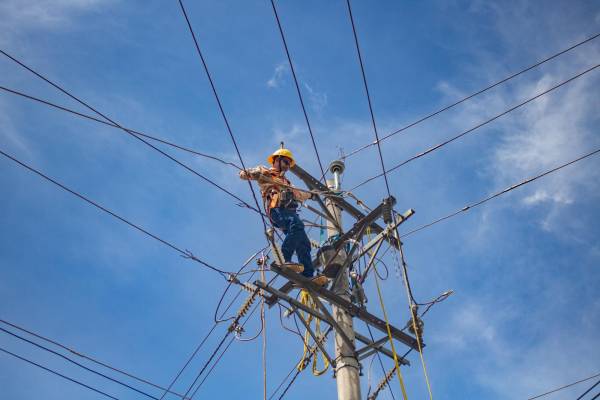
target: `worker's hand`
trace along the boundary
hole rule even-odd
[[[311,192],[311,195],[310,199],[314,201],[317,201],[319,198],[318,194],[317,194],[313,192]]]

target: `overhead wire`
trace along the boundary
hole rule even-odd
[[[600,376],[600,373],[598,373],[593,375],[571,383],[562,386],[551,390],[541,394],[530,397],[526,400],[534,400],[548,395],[565,389],[587,381],[595,378]]]
[[[388,196],[391,196],[391,194],[381,149],[379,137],[370,95],[361,53],[357,34],[351,7],[350,0],[346,0],[350,20],[356,49],[360,67],[362,79],[363,82],[367,100],[373,129],[375,135],[379,157],[382,169],[382,174],[384,178]]]
[[[152,233],[138,225],[128,220],[80,193],[70,188],[45,174],[39,170],[21,161],[0,149],[0,154],[39,176],[91,205],[115,218],[150,237],[179,253],[184,258],[193,260],[225,277],[228,272],[222,269],[216,267],[196,257],[193,253],[188,250],[184,250],[168,241]]]
[[[0,90],[28,99],[71,114],[77,116],[108,126],[121,130],[124,129],[119,126],[110,122],[74,110],[40,98],[12,89],[0,85]],[[218,157],[201,152],[149,134],[129,128],[123,128],[135,134],[143,137],[172,147],[185,152],[219,162],[224,165],[230,166],[239,170],[242,169],[237,165]]]
[[[38,348],[55,355],[85,370],[117,384],[126,388],[134,391],[147,397],[155,400],[159,400],[158,398],[150,394],[121,381],[84,365],[74,360],[67,356],[26,338],[1,327],[0,326],[0,331],[1,331],[22,341],[30,344]]]
[[[233,281],[233,279],[228,279],[228,284],[225,290],[217,304],[214,315],[214,323],[212,327],[192,353],[188,358],[180,370],[172,380],[169,386],[169,390],[174,385],[191,362],[218,325],[223,322],[230,320],[231,318],[223,319],[224,315],[227,313],[239,296],[245,290],[242,286],[238,292],[224,310],[219,317],[217,316],[221,304],[225,296]],[[255,253],[245,261],[233,278],[239,276],[243,269],[261,252],[266,248],[263,248]],[[167,393],[165,390],[161,397],[162,400]],[[252,279],[253,273],[249,279]]]
[[[104,362],[98,360],[94,358],[57,341],[46,337],[8,321],[0,318],[0,322],[15,329],[54,345],[76,356],[89,361],[95,364],[108,369],[135,380],[161,390],[168,390],[168,392],[180,397],[183,398],[183,396],[175,392],[169,390],[144,378],[141,378],[133,374],[112,366]]]
[[[235,194],[221,186],[209,178],[205,176],[149,142],[142,137],[127,129],[122,126],[84,101],[80,99],[62,87],[36,71],[11,55],[0,49],[0,53],[4,55],[22,67],[35,75],[77,102],[100,116],[109,122],[128,134],[177,164],[196,176],[213,186],[239,201],[243,206],[253,210],[262,216],[262,213],[259,206],[255,208]]]
[[[196,51],[198,55],[211,87],[213,94],[235,150],[243,170],[247,170],[244,162],[237,142],[225,112],[211,75],[208,66],[201,50],[195,33],[182,0],[178,0],[179,5],[194,43]],[[263,334],[263,362],[266,363],[266,320],[264,310],[264,299],[261,299],[261,311],[260,315],[261,323],[261,331]],[[260,216],[264,230],[264,234],[268,243],[275,244],[267,233],[267,222],[261,211]],[[248,185],[255,203],[258,210],[260,210],[260,207],[255,190],[250,179]],[[266,400],[266,364],[264,364],[264,396]],[[264,267],[262,274],[264,282]]]
[[[210,85],[215,99],[229,135],[243,170],[246,170],[246,168],[236,140],[218,94],[215,85],[200,47],[186,10],[182,0],[178,0],[179,5],[194,43],[196,51],[198,55]],[[253,186],[250,180],[247,180],[248,184],[257,209],[260,210],[260,206]],[[266,237],[267,224],[262,212],[259,212],[264,227],[265,235]]]
[[[284,379],[281,383],[271,395],[268,400],[271,400],[283,385],[295,369],[295,372],[292,378],[288,383],[278,399],[279,400],[283,399],[283,398],[289,390],[300,374],[304,369],[297,369],[297,363],[295,363],[292,369]],[[316,356],[316,352],[318,349],[318,345],[316,344],[310,349],[309,356],[305,360],[306,363],[309,363],[312,357]],[[329,334],[333,329],[330,325],[323,335],[321,339],[322,343],[326,339]]]
[[[388,196],[391,197],[391,193],[384,162],[378,133],[371,100],[361,53],[355,24],[352,11],[350,0],[346,0],[349,17],[351,25],[362,77],[370,113],[372,125],[376,140],[380,162]],[[402,375],[399,367],[397,355],[395,350],[390,328],[389,321],[386,313],[382,295],[379,287],[377,274],[375,274],[375,278],[377,285],[380,302],[385,318],[388,334],[396,368],[401,390],[404,400],[407,400],[407,394]],[[416,333],[418,332],[414,314],[412,311],[412,304],[414,300],[410,286],[401,242],[399,238],[397,226],[395,226],[395,233],[398,240],[398,250],[400,254],[402,265],[404,281],[407,292],[410,310],[414,329]],[[430,399],[433,400],[433,396],[419,335],[416,334],[416,338],[425,379]]]
[[[477,91],[454,102],[428,114],[392,132],[382,137],[380,141],[383,141],[406,130],[450,109],[467,101],[496,87],[546,63],[597,38],[600,34],[599,32],[573,45],[539,61],[538,61],[533,64],[491,84]],[[348,158],[359,152],[377,144],[377,142],[371,142],[352,151],[341,158],[345,159]]]
[[[271,4],[283,44],[293,78],[300,103],[303,113],[308,129],[311,139],[314,151],[323,177],[324,177],[326,173],[323,167],[319,153],[316,144],[313,132],[308,116],[299,84],[296,74],[294,66],[287,43],[281,23],[274,0],[271,0]]]
[[[600,384],[600,380],[598,380],[598,381],[583,393],[578,397],[577,398],[576,400],[580,400],[590,392],[598,385]],[[600,397],[600,392],[592,399],[590,400],[595,400],[599,395]]]
[[[232,337],[226,347],[215,361],[204,377],[195,388],[190,397],[192,400],[196,394],[203,385],[220,361],[231,345],[235,341],[235,337]],[[197,378],[199,378],[206,369],[218,351],[220,349],[216,349],[211,357],[203,366]],[[255,306],[250,312],[245,320],[241,325],[243,328],[250,319],[256,310],[260,308]],[[222,342],[218,347],[220,348],[222,346]],[[226,334],[225,338],[228,336]]]
[[[120,399],[105,392],[93,387],[73,378],[67,376],[47,367],[23,357],[16,354],[1,347],[0,346],[0,351],[37,367],[69,381],[76,384],[86,388],[99,394],[104,396],[116,400]]]
[[[378,178],[383,176],[387,180],[387,174],[392,172],[411,162],[435,151],[492,122],[543,96],[567,84],[600,67],[600,64],[597,64],[592,67],[585,70],[563,81],[512,107],[458,134],[415,155],[395,165],[387,170],[386,173],[381,173],[373,176],[352,187],[349,191],[353,191]]]
[[[400,238],[404,238],[422,230],[444,221],[469,210],[470,210],[520,187],[528,184],[536,180],[560,170],[566,167],[598,154],[600,152],[600,148],[599,148],[577,158],[557,166],[551,169],[512,185],[502,190],[475,202],[467,205],[449,214],[439,218],[433,221],[420,226],[400,236]]]

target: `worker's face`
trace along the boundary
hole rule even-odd
[[[288,171],[290,167],[291,162],[289,158],[285,157],[278,157],[276,160],[274,165],[277,170],[284,172]]]

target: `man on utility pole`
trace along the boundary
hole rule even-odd
[[[265,210],[275,227],[279,228],[286,235],[281,247],[285,262],[284,266],[307,277],[312,278],[315,271],[311,256],[311,243],[306,233],[304,224],[300,218],[297,211],[300,202],[315,198],[316,194],[294,188],[289,180],[285,177],[285,173],[296,163],[291,151],[283,147],[281,142],[281,148],[270,155],[267,160],[273,167],[267,168],[262,166],[240,171],[239,175],[242,180],[257,180],[261,191]],[[327,284],[327,278],[323,276],[316,276],[312,281],[319,285]],[[299,264],[291,263],[294,251],[298,258]]]

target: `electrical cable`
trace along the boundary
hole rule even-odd
[[[270,400],[274,397],[278,390],[282,387],[284,382],[288,379],[291,374],[295,370],[294,376],[292,378],[283,391],[278,400],[281,400],[289,390],[299,375],[304,369],[301,370],[297,368],[297,364],[294,364],[292,369],[277,388],[271,395],[268,400]],[[315,354],[318,348],[319,347],[315,344],[312,348],[306,361],[308,363]],[[324,341],[333,329],[331,326],[325,331],[322,341]]]
[[[34,101],[71,114],[77,116],[108,126],[121,130],[125,129],[135,134],[146,138],[172,147],[185,152],[216,161],[235,168],[241,171],[241,168],[235,164],[224,160],[215,156],[200,152],[166,140],[155,136],[144,133],[140,131],[129,128],[122,128],[117,125],[100,119],[87,114],[82,113],[43,99],[12,89],[0,85],[0,90]]]
[[[346,0],[348,11],[353,33],[354,40],[361,71],[362,78],[366,95],[371,118],[372,125],[376,140],[378,151],[378,153],[382,169],[382,174],[384,178],[388,196],[391,196],[390,189],[383,158],[380,143],[378,132],[373,110],[372,103],[369,91],[360,48],[353,16],[351,8],[350,0]]]
[[[380,365],[384,377],[386,373],[381,356],[379,351],[376,351],[375,355],[376,355]],[[365,324],[368,330],[370,338],[372,342],[375,342],[375,339],[371,329],[370,325],[365,322]],[[388,388],[393,400],[395,400],[395,396],[391,388],[388,384]],[[376,268],[375,271],[376,273]],[[368,399],[368,394],[367,397]]]
[[[218,268],[196,257],[188,250],[184,250],[137,225],[111,211],[105,207],[59,182],[30,166],[10,155],[0,149],[0,154],[41,177],[73,195],[126,224],[163,244],[181,254],[182,257],[193,260],[225,277],[228,272]]]
[[[599,384],[600,384],[600,380],[597,381],[597,382],[582,394],[575,400],[580,400],[591,391]],[[597,394],[592,400],[596,399],[598,396]]]
[[[77,384],[104,396],[115,400],[119,400],[118,398],[110,395],[100,390],[74,379],[60,373],[42,365],[23,357],[9,351],[1,347],[0,346],[0,351],[1,351],[12,356],[28,363],[44,370],[58,376]]]
[[[600,32],[563,50],[535,63],[492,84],[442,108],[416,120],[382,137],[381,142],[387,139],[427,120],[454,107],[463,103],[470,99],[479,95],[512,79],[566,53],[576,48],[597,38],[600,34]],[[374,146],[377,142],[372,142],[350,152],[350,153],[341,158],[345,159],[369,147]]]
[[[206,62],[201,50],[196,36],[183,3],[182,0],[178,0],[179,5],[186,22],[197,52],[209,82],[214,96],[230,137],[235,149],[242,168],[243,170],[247,170],[243,160],[236,140],[224,110]],[[263,214],[260,210],[260,206],[253,186],[250,180],[248,180],[248,184],[257,209],[259,212],[264,228],[264,232],[268,242],[270,243],[267,233],[267,223]]]
[[[298,96],[300,103],[305,119],[311,139],[313,147],[322,175],[321,180],[325,175],[325,171],[322,164],[316,144],[314,136],[303,99],[296,74],[295,70],[285,37],[281,23],[275,4],[274,0],[271,0],[271,3],[274,14],[284,47],[290,67]]]
[[[400,238],[404,238],[417,232],[453,217],[459,214],[479,206],[491,200],[501,196],[511,191],[552,173],[556,172],[561,169],[583,160],[600,152],[600,148],[599,148],[584,155],[530,178],[524,180],[509,187],[473,203],[465,206],[445,216],[439,218],[433,221],[418,227],[400,236]]]
[[[158,398],[152,395],[107,375],[97,371],[82,364],[66,356],[40,344],[25,338],[1,327],[0,326],[0,331],[1,331],[20,340],[30,344],[52,354],[53,354],[87,371],[106,379],[118,384],[124,387],[139,393],[147,397],[155,400],[159,400]]]
[[[160,400],[163,400],[167,393],[169,393],[172,387],[177,381],[181,375],[195,357],[198,352],[202,347],[207,340],[211,335],[218,325],[220,323],[214,323],[212,327],[192,353],[183,366],[176,375],[171,382],[168,387],[163,393],[160,398]],[[187,394],[184,396],[179,397],[186,398]]]
[[[70,353],[87,360],[93,363],[128,377],[161,390],[167,390],[167,389],[150,381],[136,376],[130,373],[112,366],[104,362],[98,360],[92,357],[75,350],[72,348],[56,341],[43,336],[39,334],[3,319],[0,319],[0,322],[6,325],[40,339],[56,346]],[[183,396],[175,392],[168,392],[183,398]]]
[[[377,148],[387,192],[389,197],[391,197],[391,193],[386,170],[384,163],[380,142],[370,96],[356,30],[354,19],[352,13],[350,0],[346,0],[349,16],[351,22],[354,40],[361,69],[361,72],[369,107],[373,129],[376,138]],[[390,343],[393,354],[400,386],[404,400],[407,400],[407,395],[399,365],[392,338],[388,320],[379,286],[377,274],[375,274],[375,280],[377,284],[378,292],[383,313],[385,317]],[[398,249],[401,257],[404,276],[404,280],[407,291],[409,303],[414,301],[410,287],[402,247],[396,226],[395,231],[396,237],[399,245]],[[430,399],[433,400],[432,392],[420,341],[419,335],[417,334],[416,338],[426,383]],[[412,319],[415,332],[418,333],[414,314],[411,312]],[[408,308],[412,310],[412,303]]]
[[[214,317],[215,322],[210,330],[195,349],[169,385],[169,390],[177,381],[181,375],[191,362],[215,329],[219,323],[228,321],[230,319],[222,319],[225,314],[232,306],[236,300],[243,291],[241,287],[236,295],[221,314],[221,316],[217,318],[218,310],[223,299],[232,282],[231,280],[230,280],[225,291],[221,297],[215,310]],[[239,276],[241,272],[264,248],[254,254],[244,263],[235,276]],[[165,390],[160,400],[162,400],[167,393]],[[249,278],[250,280],[254,274]]]
[[[529,398],[526,400],[532,400],[540,398],[545,396],[562,390],[573,386],[600,376],[600,372],[591,376],[577,381],[560,387],[541,394]]]
[[[231,338],[230,342],[228,343],[226,347],[223,351],[215,361],[202,380],[194,390],[190,398],[193,399],[193,398],[204,383],[208,378],[223,356],[227,351],[233,342],[234,342],[235,338]],[[245,321],[241,325],[243,328],[250,319],[254,313],[260,307],[254,307],[250,312],[247,317]],[[219,351],[217,349],[211,358],[206,362],[201,371],[198,375],[198,377],[202,375],[202,373],[210,363],[212,358],[214,358],[214,354]],[[197,380],[196,378],[191,387],[194,385]]]
[[[93,107],[88,104],[57,84],[47,78],[26,65],[22,62],[0,49],[0,53],[1,53],[19,65],[57,89],[66,95],[100,116],[141,142],[153,149],[193,174],[239,201],[243,206],[253,210],[262,216],[262,212],[260,211],[260,207],[255,208],[235,194],[224,188],[212,180],[175,158],[159,148],[153,145],[138,135],[128,130]]]
[[[563,86],[600,67],[600,64],[597,64],[592,67],[587,69],[568,79],[559,83],[516,105],[464,131],[459,134],[448,139],[417,154],[388,169],[385,173],[381,173],[371,177],[351,188],[350,191],[353,191],[362,186],[382,176],[386,179],[386,173],[390,173],[411,162],[443,147],[468,134],[498,119],[535,100]]]

